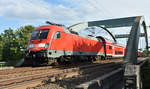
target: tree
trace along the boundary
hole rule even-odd
[[[2,53],[3,47],[3,43],[2,39],[3,39],[1,35],[0,36],[0,62],[2,59]]]
[[[30,25],[27,26],[19,28],[16,32],[17,34],[17,40],[20,47],[20,49],[24,51],[26,49],[27,45],[30,35],[30,34],[34,29],[36,27],[34,27]]]
[[[14,30],[10,28],[9,29],[4,31],[4,33],[0,34],[0,40],[1,38],[0,45],[0,59],[3,59],[4,61],[17,60],[22,58],[23,57],[22,55],[24,52],[27,46],[28,40],[30,36],[30,33],[33,31],[34,27],[30,25],[22,27],[18,28],[20,29]]]
[[[15,36],[13,31],[10,27],[9,29],[4,31],[5,32],[1,35],[2,37],[3,46],[2,50],[3,48],[2,53],[2,59],[4,60],[8,60],[8,59],[11,55],[11,51],[12,53],[11,49],[13,45],[12,42],[13,44],[13,40],[15,40]]]

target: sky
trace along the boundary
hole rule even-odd
[[[0,32],[1,34],[4,30],[9,28],[16,29],[22,26],[29,25],[37,26],[44,25],[45,25],[45,21],[51,21],[57,23],[63,24],[68,26],[72,25],[76,23],[82,22],[99,20],[117,18],[135,16],[144,16],[146,21],[146,25],[150,25],[150,12],[149,5],[150,1],[148,0],[100,0],[0,0]]]

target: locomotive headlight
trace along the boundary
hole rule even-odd
[[[43,47],[48,48],[49,46],[49,44],[47,42],[46,44],[44,43],[42,44],[38,44],[38,47]]]
[[[27,49],[32,48],[35,46],[32,44],[28,44],[28,45]]]
[[[45,44],[38,44],[38,47],[45,47]]]
[[[49,46],[48,42],[46,45],[45,43],[45,48],[48,48]]]

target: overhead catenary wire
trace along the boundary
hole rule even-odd
[[[112,10],[108,10],[105,6],[104,8],[103,3],[100,3],[100,6],[106,11],[104,12],[107,12],[110,16],[114,18],[115,17],[111,11]],[[99,4],[99,2],[96,0],[95,0],[96,4]],[[107,6],[107,5],[106,4],[106,6]]]
[[[100,9],[98,10],[102,12],[101,14],[104,14],[102,15],[107,16],[113,18],[115,17],[111,12],[102,5],[102,3],[100,3],[96,0],[91,0],[93,1],[88,0],[86,1],[93,5],[90,6],[92,6],[96,9]]]
[[[90,4],[91,4],[92,7],[99,11],[103,11],[93,3],[93,0],[92,2],[89,0],[86,1]],[[97,13],[95,14],[99,14],[104,17],[104,16],[108,16],[108,14],[104,13],[100,12],[102,13]]]

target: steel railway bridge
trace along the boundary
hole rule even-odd
[[[122,69],[123,72],[119,75],[122,77],[123,77],[123,84],[122,89],[142,89],[142,80],[141,82],[142,77],[141,76],[142,72],[140,70],[141,67],[140,66],[137,62],[138,47],[139,43],[139,38],[141,37],[145,37],[146,45],[146,49],[148,53],[148,44],[147,27],[143,16],[134,16],[136,17],[131,17],[121,18],[105,20],[95,21],[85,22],[76,24],[69,27],[68,26],[69,30],[73,31],[78,32],[82,29],[86,29],[84,28],[95,26],[104,28],[112,37],[114,40],[114,42],[117,42],[116,38],[128,38],[124,60],[124,63]],[[130,34],[124,34],[116,35],[112,34],[109,30],[109,28],[125,27],[129,27],[129,26],[131,27]],[[96,84],[95,88],[94,89],[111,89],[111,84],[109,82],[111,81],[115,82],[110,78],[111,79],[106,81],[109,81],[104,83],[103,87],[99,86],[101,85],[100,83]],[[76,89],[93,89],[93,88],[88,87],[88,88],[84,86],[80,86]],[[144,29],[144,33],[142,33],[139,31],[143,28]],[[94,83],[89,83],[92,84]],[[116,87],[115,89],[117,89]],[[119,85],[119,82],[118,83]]]

